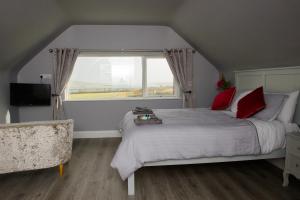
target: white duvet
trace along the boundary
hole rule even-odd
[[[122,140],[112,161],[111,166],[119,171],[120,176],[124,180],[130,176],[134,171],[141,167],[147,162],[176,159],[186,159],[206,157],[228,156],[247,155],[266,154],[278,148],[284,148],[285,142],[285,126],[279,121],[266,122],[252,118],[247,120],[236,119],[227,113],[201,108],[195,109],[164,109],[154,110],[155,114],[164,121],[162,125],[150,125],[136,126],[132,120],[136,117],[129,111],[125,116],[121,124],[122,132]]]

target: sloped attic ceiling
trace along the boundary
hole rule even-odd
[[[172,27],[180,34],[181,34],[189,41],[220,69],[226,70],[231,69],[240,69],[266,67],[291,66],[300,65],[300,0],[228,0],[224,1],[216,0],[188,0],[177,12],[173,20]]]
[[[0,22],[1,27],[0,38],[1,45],[0,60],[0,68],[18,68],[62,31],[72,24],[117,24],[168,25],[180,34],[211,61],[218,68],[224,70],[265,67],[300,65],[300,28],[299,24],[300,14],[300,0],[229,0],[225,1],[215,0],[88,0],[29,0],[25,1],[19,0],[2,0],[0,10],[1,15]]]
[[[168,25],[171,20],[172,16],[176,10],[185,0],[93,0],[25,0],[1,0],[0,13],[1,13],[0,24],[1,29],[0,36],[1,51],[0,54],[0,68],[20,67],[55,37],[69,26],[73,24],[115,24]]]
[[[66,15],[68,15],[72,22],[72,24],[115,24],[119,25],[124,24],[129,25],[127,24],[133,25],[137,24],[142,25],[146,24],[147,25],[164,25],[169,24],[173,16],[176,11],[186,0],[83,0],[60,0],[59,4],[64,11]]]
[[[11,68],[26,62],[27,59],[32,56],[53,37],[52,35],[56,32],[61,31],[62,27],[67,23],[66,18],[61,10],[53,0],[28,0],[24,1],[20,0],[1,0],[0,13],[1,13],[0,22],[0,68]]]

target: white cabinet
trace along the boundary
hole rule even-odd
[[[295,176],[296,178],[300,179],[300,134],[299,132],[295,132],[287,135],[287,143],[286,154],[285,167],[283,175],[284,180],[283,182],[283,186],[287,186],[289,182],[289,175],[291,174]]]

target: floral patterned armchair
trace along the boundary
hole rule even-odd
[[[62,176],[63,164],[70,160],[72,153],[73,129],[73,120],[61,120],[57,121],[51,121],[31,122],[7,124],[0,124],[0,174],[5,173],[30,170],[37,169],[48,168],[60,165],[60,171]]]

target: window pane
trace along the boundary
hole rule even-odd
[[[147,61],[147,85],[146,94],[149,96],[174,96],[175,94],[174,86],[173,75],[165,58],[148,58]]]
[[[142,89],[142,61],[141,57],[78,57],[75,64],[73,72],[68,85],[67,100],[82,100],[105,99],[119,98],[138,97],[142,97],[143,94]]]

